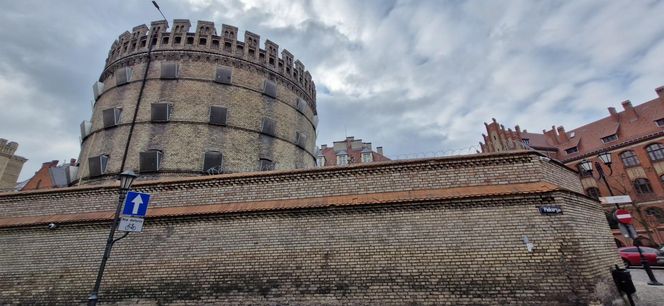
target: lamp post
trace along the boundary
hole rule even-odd
[[[88,299],[88,306],[93,306],[97,304],[99,291],[106,263],[110,255],[112,247],[114,243],[114,235],[119,222],[119,217],[126,195],[130,188],[134,180],[137,177],[132,170],[128,170],[121,173],[119,176],[120,183],[119,198],[115,213],[114,218],[106,244],[105,250],[100,265],[94,287]]]
[[[640,243],[634,243],[640,256],[640,261],[650,279],[648,283],[650,285],[663,285],[657,281],[647,261],[643,255],[642,251],[640,247]],[[599,162],[595,161],[594,163],[598,173],[600,177],[596,180],[602,180],[606,186],[611,196],[615,196],[614,195],[611,188],[606,178],[607,176],[605,173]],[[597,157],[608,167],[610,172],[608,176],[611,176],[613,172],[611,167],[612,161],[611,154],[608,152],[601,152]],[[584,159],[581,163],[581,168],[585,171],[589,172],[592,177],[595,178],[593,171],[592,162]],[[619,203],[615,203],[616,209],[620,209]],[[630,237],[634,242],[636,237]]]

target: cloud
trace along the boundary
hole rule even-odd
[[[260,34],[263,41],[268,38],[291,52],[306,65],[317,85],[320,121],[317,144],[325,144],[352,135],[383,147],[390,157],[413,156],[418,152],[469,151],[480,141],[485,122],[494,117],[506,126],[518,124],[532,132],[564,124],[568,130],[607,115],[606,108],[628,98],[637,105],[655,97],[654,88],[664,84],[664,23],[659,22],[664,12],[664,1],[544,1],[479,1],[457,2],[425,1],[344,1],[190,0],[185,2],[160,0],[159,4],[166,17],[214,21],[218,28],[224,23]],[[19,152],[30,159],[20,178],[26,179],[45,161],[78,156],[78,123],[90,117],[91,84],[99,76],[109,47],[119,34],[137,25],[161,18],[149,1],[89,2],[80,0],[61,2],[14,1],[5,3],[0,18],[2,49],[0,53],[0,136],[20,143]]]

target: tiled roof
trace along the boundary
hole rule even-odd
[[[306,209],[345,206],[368,205],[437,201],[456,199],[540,193],[563,190],[558,186],[545,182],[491,185],[405,191],[347,195],[279,200],[255,201],[205,205],[197,205],[177,207],[151,208],[146,218],[179,217],[183,216],[212,215],[243,212],[252,212],[297,209]],[[0,228],[37,225],[53,223],[60,224],[85,222],[108,221],[112,220],[114,212],[109,211],[72,214],[0,218]]]

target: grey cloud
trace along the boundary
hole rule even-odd
[[[495,117],[507,126],[517,124],[534,132],[559,123],[571,128],[606,115],[606,107],[627,99],[640,103],[653,98],[655,87],[664,85],[664,62],[661,58],[664,42],[664,25],[659,21],[664,13],[664,2],[592,1],[555,2],[511,1],[478,1],[456,2],[420,1],[250,1],[160,1],[160,5],[168,18],[187,18],[191,20],[212,20],[219,27],[224,23],[255,32],[289,50],[306,65],[318,87],[319,127],[318,144],[330,143],[350,135],[384,146],[389,156],[414,156],[407,153],[454,151],[460,153],[476,145],[484,128],[483,122]],[[78,156],[78,123],[90,116],[91,84],[100,74],[109,46],[118,35],[134,26],[161,18],[148,1],[95,2],[79,1],[54,2],[12,1],[4,4],[0,17],[2,48],[0,52],[0,89],[11,91],[0,95],[0,136],[20,143],[20,153],[31,159],[21,178],[27,178],[43,161]]]

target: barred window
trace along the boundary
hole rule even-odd
[[[599,199],[600,195],[600,192],[598,188],[594,187],[591,187],[586,189],[586,194],[590,197],[594,198],[595,199]]]
[[[151,172],[156,172],[160,170],[161,166],[161,160],[163,156],[162,152],[158,150],[153,150],[145,152],[140,152],[140,173]]]
[[[664,145],[663,145],[659,143],[655,143],[646,147],[646,150],[651,160],[654,161],[664,160]]]
[[[166,122],[170,120],[170,119],[172,108],[170,103],[153,103],[151,106],[151,121],[154,122]]]
[[[215,125],[226,125],[227,117],[227,108],[219,106],[211,106],[210,109],[210,114],[209,123]]]
[[[629,150],[628,151],[622,152],[620,155],[622,161],[625,166],[625,167],[636,166],[640,164],[638,158],[634,152],[635,151]]]
[[[633,183],[635,191],[639,194],[641,194],[652,193],[653,191],[648,179],[643,178],[639,178],[633,181]]]
[[[119,124],[121,112],[121,108],[109,108],[111,109],[106,109],[102,111],[103,123],[105,128],[113,127]]]
[[[95,177],[100,176],[106,173],[107,164],[109,157],[108,155],[103,154],[101,155],[88,158],[88,162],[89,176],[91,177]]]
[[[130,67],[124,67],[116,70],[115,72],[116,86],[120,86],[126,84],[131,81],[132,73],[132,68]]]
[[[268,96],[274,98],[276,98],[277,94],[277,90],[276,83],[272,81],[268,80],[265,80],[264,83],[264,91],[263,93]]]
[[[223,156],[221,152],[215,151],[209,151],[205,152],[203,168],[203,172],[210,174],[218,174],[222,173]]]
[[[160,78],[163,79],[177,79],[179,76],[179,71],[178,63],[170,62],[162,62],[161,65],[161,71]]]
[[[232,71],[231,67],[224,66],[220,66],[216,68],[215,82],[222,84],[231,84]]]
[[[264,158],[261,158],[259,161],[259,167],[260,171],[270,171],[275,169],[275,164],[272,160]]]

